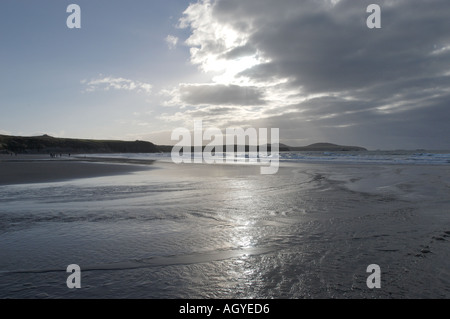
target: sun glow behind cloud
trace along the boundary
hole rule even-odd
[[[213,66],[215,70],[223,72],[220,75],[214,76],[212,80],[217,83],[224,84],[254,85],[256,83],[252,83],[247,77],[239,76],[240,73],[264,62],[254,54],[253,56],[239,57],[234,59],[228,60],[224,59],[218,60],[213,61]]]
[[[184,43],[190,47],[191,63],[199,66],[202,71],[208,73],[215,74],[212,78],[213,83],[223,84],[227,85],[232,84],[245,84],[243,77],[238,75],[242,72],[267,61],[260,56],[256,50],[249,50],[245,53],[234,57],[230,57],[235,51],[245,47],[248,41],[250,34],[236,29],[231,25],[217,20],[213,14],[213,4],[208,0],[204,0],[190,5],[185,11],[183,17],[180,19],[179,28],[190,28],[193,32]],[[247,85],[251,85],[247,81]]]
[[[181,110],[178,115],[183,114],[184,121],[188,122],[201,115],[205,119],[210,118],[220,125],[243,119],[258,119],[267,116],[265,112],[275,107],[274,103],[280,105],[280,101],[285,100],[286,96],[277,86],[287,81],[287,79],[275,79],[269,82],[261,81],[255,81],[245,74],[253,68],[271,62],[260,51],[247,45],[252,34],[251,28],[239,29],[234,25],[222,20],[218,20],[214,13],[216,3],[209,0],[203,0],[189,5],[179,22],[178,28],[190,29],[191,33],[184,43],[190,47],[190,61],[193,65],[197,65],[202,72],[210,75],[210,81],[202,83],[180,83],[178,87],[165,90],[161,92],[170,98],[164,103],[169,106],[178,106]]]

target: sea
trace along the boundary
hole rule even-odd
[[[153,164],[133,173],[49,183],[21,184],[0,186],[0,298],[131,299],[374,299],[450,298],[450,151],[369,151],[359,152],[280,152],[277,174],[263,176],[258,165],[234,164],[173,164],[169,154],[126,154],[90,155],[89,157],[155,160]],[[72,273],[67,271],[68,265],[79,265],[79,288],[69,288],[68,282]]]

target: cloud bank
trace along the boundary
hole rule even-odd
[[[446,15],[450,10],[450,2],[446,0],[385,0],[376,2],[381,6],[382,29],[368,29],[366,7],[374,1],[330,0],[279,1],[259,0],[202,0],[188,6],[179,22],[179,27],[191,30],[184,44],[190,47],[190,62],[211,75],[210,83],[186,83],[172,90],[170,98],[178,103],[177,115],[187,121],[200,114],[213,116],[214,111],[221,110],[222,125],[270,125],[281,128],[281,138],[292,144],[302,144],[323,139],[334,142],[361,144],[370,147],[411,147],[450,148],[449,136],[450,68],[450,21]]]

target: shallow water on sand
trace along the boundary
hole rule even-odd
[[[258,167],[247,166],[177,165],[157,161],[155,169],[121,176],[84,179],[67,182],[0,187],[0,298],[450,298],[450,209],[449,186],[450,166],[329,164],[284,163],[276,175],[260,175]],[[68,289],[66,268],[70,263],[81,266],[81,289]],[[381,289],[368,289],[366,267],[377,263],[381,269]]]

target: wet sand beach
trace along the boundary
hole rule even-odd
[[[75,179],[54,183],[19,184],[0,186],[0,298],[450,298],[449,248],[450,236],[450,203],[448,196],[450,169],[449,165],[395,165],[283,163],[277,175],[261,175],[257,166],[176,164],[157,160],[149,169],[118,175]],[[97,170],[105,164],[104,173],[118,173],[114,164],[86,163],[82,161],[30,164],[50,167]],[[82,272],[82,289],[71,290],[66,287],[66,266],[78,263]],[[381,267],[381,289],[369,289],[366,282],[369,275],[366,270],[372,263]]]
[[[0,185],[54,182],[80,178],[85,178],[125,174],[143,170],[149,169],[153,161],[135,161],[123,159],[105,158],[100,159],[96,158],[82,157],[64,157],[52,158],[42,155],[19,155],[17,156],[0,156]]]

